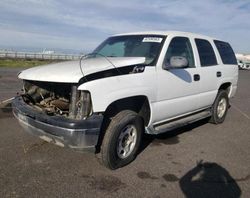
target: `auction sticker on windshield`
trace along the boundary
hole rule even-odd
[[[163,38],[157,37],[144,37],[142,41],[143,42],[154,42],[161,43],[162,39]]]

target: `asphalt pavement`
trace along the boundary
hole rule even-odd
[[[168,197],[173,198],[178,197],[233,197],[250,197],[250,94],[250,71],[240,71],[238,89],[236,97],[231,100],[231,107],[224,123],[219,125],[210,124],[205,120],[160,136],[146,136],[140,153],[136,159],[126,167],[113,171],[107,169],[100,165],[93,153],[80,153],[45,142],[24,132],[12,115],[10,104],[1,104],[0,113],[0,197],[129,197]],[[0,68],[0,102],[15,95],[22,87],[16,76],[19,70],[15,69]]]

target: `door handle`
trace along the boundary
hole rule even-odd
[[[198,74],[194,74],[193,78],[194,76],[194,81],[199,81],[200,79],[200,75]]]
[[[217,77],[221,77],[222,75],[222,74],[219,70],[216,74]]]

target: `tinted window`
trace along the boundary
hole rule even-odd
[[[214,42],[218,50],[222,60],[223,64],[231,64],[236,65],[237,63],[237,61],[234,53],[232,48],[231,47],[229,43],[224,42],[216,40]]]
[[[207,40],[201,39],[195,39],[195,40],[199,54],[201,66],[210,66],[217,65],[217,62],[215,54],[211,44]]]
[[[164,64],[169,65],[170,65],[170,61],[171,57],[176,56],[180,56],[185,57],[188,61],[188,66],[190,67],[194,67],[194,59],[193,54],[192,47],[188,38],[184,37],[176,37],[172,39],[169,45],[165,58]]]

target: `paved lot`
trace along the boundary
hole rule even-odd
[[[3,68],[0,67],[0,102],[14,96],[21,90],[22,86],[21,82],[17,78],[18,73],[22,70],[21,69]]]
[[[163,136],[145,138],[142,151],[134,162],[124,168],[114,171],[107,170],[99,164],[94,155],[89,153],[78,153],[68,149],[58,147],[38,139],[23,132],[12,115],[10,106],[0,109],[0,197],[172,197],[250,197],[250,95],[250,71],[240,71],[239,87],[237,95],[231,102],[231,107],[224,123],[220,125],[213,125],[203,121]],[[0,69],[0,88],[1,100],[11,96],[21,88],[15,77],[17,70]]]

